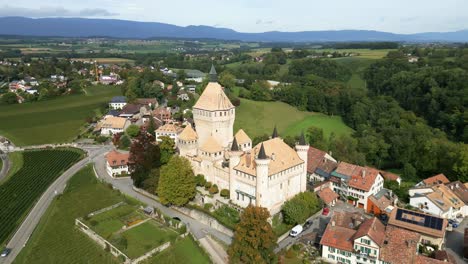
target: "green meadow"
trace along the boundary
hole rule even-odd
[[[93,86],[86,89],[86,94],[64,96],[44,101],[30,103],[0,106],[0,135],[7,137],[16,145],[20,146],[53,143],[61,143],[70,141],[77,136],[85,123],[85,119],[98,114],[98,110],[104,106],[112,97],[120,94],[120,88],[112,86]]]
[[[236,108],[236,118],[234,126],[235,132],[241,128],[252,138],[265,134],[270,134],[276,124],[280,135],[287,136],[295,136],[306,130],[310,126],[318,127],[323,129],[326,138],[333,132],[337,135],[352,133],[352,129],[345,125],[340,116],[328,116],[324,114],[300,111],[296,108],[281,102],[263,102],[241,99],[241,105]]]

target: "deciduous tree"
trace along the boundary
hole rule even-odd
[[[190,163],[186,158],[178,156],[173,156],[166,165],[161,167],[159,183],[157,191],[158,194],[162,203],[166,205],[171,204],[178,206],[182,206],[188,203],[192,199],[194,198],[196,191],[196,186],[195,177]]]
[[[262,207],[257,207],[250,205],[245,209],[240,218],[240,220],[235,229],[233,241],[228,250],[229,260],[230,263],[275,263],[276,257],[273,251],[276,246],[276,237],[273,232],[271,225],[267,221],[270,215],[267,209]]]

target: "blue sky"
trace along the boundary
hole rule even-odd
[[[365,29],[401,33],[409,33],[435,31],[452,31],[464,29],[468,29],[468,0],[446,0],[442,1],[428,0],[331,0],[324,1],[308,0],[171,0],[52,0],[0,0],[0,16],[57,17],[69,17],[110,18],[145,21],[163,22],[182,26],[193,25],[205,25],[230,28],[243,32],[259,32],[275,30],[284,31],[359,29]]]

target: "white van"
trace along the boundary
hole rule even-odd
[[[295,237],[300,234],[303,230],[303,227],[300,225],[295,225],[297,226],[293,227],[289,234],[291,237]]]

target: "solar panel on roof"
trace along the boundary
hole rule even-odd
[[[418,212],[410,211],[399,208],[397,210],[396,216],[396,220],[397,220],[417,225],[427,227],[433,229],[442,230],[443,226],[443,219],[441,218],[428,215],[419,213]],[[406,215],[410,215],[424,218],[424,221],[417,221],[415,217],[413,217],[410,219],[406,217],[402,217],[404,212]]]

